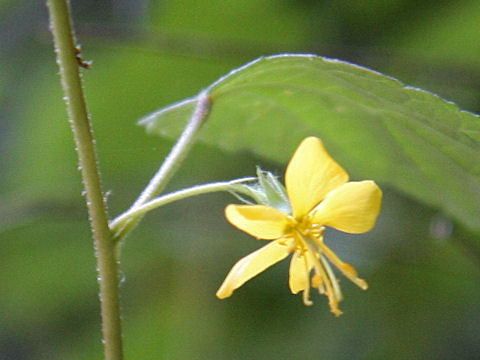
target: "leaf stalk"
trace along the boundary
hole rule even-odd
[[[212,100],[207,91],[203,91],[198,95],[196,107],[191,118],[181,135],[161,166],[142,193],[126,213],[134,214],[136,209],[155,197],[165,188],[169,181],[178,169],[192,147],[202,126],[207,119],[211,109],[212,104]],[[123,239],[138,223],[141,220],[143,213],[139,212],[136,216],[130,216],[127,221],[123,223],[123,227],[115,230],[115,239],[117,242]]]

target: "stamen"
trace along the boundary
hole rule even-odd
[[[321,238],[325,231],[325,227],[322,226],[318,224],[310,224],[306,233],[307,236],[311,236],[315,238]]]
[[[334,294],[338,302],[342,301],[343,300],[343,296],[337,279],[330,265],[324,256],[320,255],[320,259],[323,265],[326,270],[333,287],[334,291]]]
[[[352,281],[363,290],[367,290],[368,289],[368,285],[366,281],[358,277],[356,270],[349,264],[347,263],[343,263],[341,267],[339,269],[345,274],[350,274],[350,276],[346,276]]]
[[[321,276],[319,274],[315,273],[312,277],[311,281],[312,285],[312,287],[317,288],[321,288],[319,287],[323,286],[323,280]]]
[[[324,244],[323,239],[315,239],[320,251],[324,253],[328,258],[346,277],[363,290],[365,290],[369,287],[366,281],[358,277],[357,273],[353,267],[349,264],[344,262],[329,248]]]
[[[322,236],[325,231],[325,227],[319,224],[313,223],[311,221],[311,217],[307,215],[303,218],[301,222],[299,222],[295,219],[291,219],[290,222],[291,226],[294,228],[304,236],[309,237],[313,237],[318,238]]]
[[[292,242],[296,248],[296,250],[300,252],[304,259],[305,273],[308,277],[311,270],[308,258],[309,252],[308,254],[308,249],[304,240],[301,235],[298,231],[293,231],[293,236],[296,242]],[[310,300],[310,285],[309,281],[306,281],[306,288],[302,292],[302,299],[305,306],[312,306],[314,302]]]
[[[315,273],[312,277],[311,282],[313,287],[318,289],[319,294],[324,295],[325,293],[325,288],[324,281],[321,276],[320,274]]]
[[[307,264],[308,260],[313,261],[313,266],[315,273],[311,280],[313,288],[317,286],[320,293],[327,296],[331,312],[337,316],[342,314],[338,307],[338,303],[342,300],[342,296],[338,282],[327,260],[322,255],[322,250],[316,248],[317,243],[321,243],[321,235],[319,238],[305,237],[301,231],[295,228],[294,236],[297,243],[297,249],[303,252],[303,256],[305,256],[306,274],[310,272],[309,264]],[[307,282],[307,287],[302,293],[303,301],[306,306],[312,305],[314,303],[309,299],[310,291],[310,282]]]
[[[310,299],[310,286],[309,281],[306,281],[306,288],[302,293],[302,294],[304,305],[309,306],[313,305],[313,303]],[[309,276],[310,271],[307,248],[306,250],[302,245],[302,255],[304,258],[305,270],[305,274],[306,274],[308,278]]]
[[[330,305],[331,311],[334,315],[338,317],[339,316],[343,314],[343,313],[337,306],[333,307],[332,307],[331,303]]]
[[[334,288],[335,285],[332,285],[331,279],[325,271],[324,267],[317,257],[315,255],[314,260],[314,268],[316,273],[321,277],[324,287],[322,292],[328,297],[329,305],[332,313],[338,316],[342,313],[338,308],[338,302],[341,301],[337,298],[336,293],[337,293]],[[319,290],[320,293],[320,287]]]
[[[311,301],[309,297],[310,297],[310,289],[308,286],[302,293],[302,299],[305,306],[311,306],[313,305],[313,301]]]

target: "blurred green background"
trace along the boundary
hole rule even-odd
[[[476,359],[480,357],[480,252],[472,238],[478,237],[439,213],[384,186],[384,205],[376,228],[368,234],[353,237],[329,230],[326,241],[345,260],[351,262],[371,286],[366,293],[342,279],[345,301],[340,305],[344,313],[339,319],[330,314],[324,296],[314,297],[315,307],[304,307],[300,296],[292,296],[288,289],[288,262],[280,263],[247,284],[228,300],[219,301],[214,294],[232,265],[260,244],[229,225],[223,217],[223,206],[236,200],[225,194],[213,194],[172,204],[149,214],[124,244],[122,260],[122,299],[126,359]],[[83,71],[86,94],[92,117],[111,217],[128,207],[158,167],[173,143],[161,138],[147,136],[135,121],[149,112],[176,101],[193,95],[223,74],[259,56],[287,52],[313,53],[354,62],[399,78],[405,83],[431,90],[469,110],[480,113],[480,3],[476,0],[424,0],[362,1],[266,0],[102,1],[72,1],[78,39],[86,60],[93,60],[92,70]],[[44,2],[1,0],[0,5],[0,309],[0,359],[102,359],[95,261],[72,137],[68,126]],[[286,164],[273,164],[250,153],[225,153],[199,143],[169,186],[170,190],[194,184],[253,175],[256,164],[282,175]]]

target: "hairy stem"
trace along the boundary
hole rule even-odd
[[[106,360],[123,360],[120,308],[119,301],[119,285],[117,262],[115,255],[115,245],[108,224],[108,216],[102,191],[92,131],[82,88],[73,30],[70,14],[69,3],[65,0],[48,0],[47,4],[49,9],[51,30],[53,34],[56,54],[69,117],[76,145],[84,186],[96,253],[101,305],[103,338],[105,355]]]
[[[230,191],[240,193],[242,192],[242,187],[235,186],[244,182],[254,181],[258,178],[250,177],[226,182],[219,182],[193,186],[193,187],[181,190],[161,196],[129,210],[118,217],[110,223],[110,227],[114,235],[129,219],[144,215],[146,213],[154,209],[170,203],[190,197],[209,193],[225,191]],[[250,195],[250,192],[244,191],[244,195]]]

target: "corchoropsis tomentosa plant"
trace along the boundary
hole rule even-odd
[[[310,304],[309,295],[310,286],[317,288],[328,296],[332,312],[340,314],[337,304],[341,299],[340,291],[334,274],[325,257],[331,261],[348,277],[362,288],[366,288],[366,283],[357,277],[352,267],[342,262],[323,243],[324,224],[348,231],[362,232],[372,227],[379,209],[381,192],[373,182],[348,183],[346,173],[328,155],[317,138],[308,138],[302,143],[288,167],[286,179],[288,198],[282,187],[269,172],[258,171],[257,183],[252,183],[252,178],[196,186],[165,195],[158,196],[190,149],[210,110],[212,99],[207,92],[202,92],[196,99],[196,107],[190,121],[166,160],[145,190],[128,211],[109,222],[99,174],[92,130],[83,92],[79,68],[83,63],[79,56],[73,30],[67,1],[48,0],[51,28],[67,107],[80,163],[95,246],[98,266],[104,350],[106,360],[123,360],[123,350],[119,294],[119,243],[135,226],[145,213],[159,206],[191,196],[218,191],[228,191],[239,197],[249,197],[264,205],[228,206],[226,212],[227,219],[241,229],[259,238],[276,239],[265,247],[240,261],[232,270],[217,294],[220,298],[227,297],[239,286],[265,268],[294,252],[290,273],[290,286],[293,293],[303,291],[305,304]],[[358,203],[353,209],[346,209],[346,201],[350,197]],[[358,211],[367,211],[363,218],[357,215]],[[310,273],[313,268],[314,274],[310,282]]]
[[[327,152],[321,139],[310,135],[322,133],[327,143],[343,129],[353,125],[366,128],[364,133],[354,133],[357,137],[375,136],[371,129],[378,130],[383,122],[400,140],[415,134],[416,144],[403,140],[405,152],[421,166],[426,163],[431,171],[420,184],[393,180],[394,186],[419,196],[423,201],[443,208],[474,229],[479,229],[477,221],[480,179],[478,175],[479,151],[478,135],[480,130],[478,116],[460,111],[454,105],[421,90],[404,87],[395,80],[363,68],[310,55],[283,55],[261,59],[231,72],[194,97],[160,110],[147,117],[144,123],[153,132],[162,133],[162,125],[189,116],[190,120],[162,165],[145,190],[128,210],[110,221],[101,187],[93,138],[79,74],[79,67],[89,65],[81,59],[71,25],[68,2],[64,0],[48,0],[52,29],[67,107],[77,147],[95,244],[98,265],[105,357],[109,360],[123,359],[119,298],[119,244],[136,226],[144,214],[166,204],[193,196],[222,191],[229,192],[247,204],[226,206],[225,213],[227,220],[237,228],[258,239],[268,241],[264,246],[239,260],[229,272],[216,294],[221,299],[228,298],[243,284],[271,266],[291,255],[288,286],[293,294],[301,293],[304,305],[312,305],[311,288],[327,297],[331,313],[340,315],[341,291],[334,267],[364,291],[368,286],[351,265],[343,261],[325,244],[324,235],[327,226],[354,235],[372,230],[380,211],[383,193],[373,180],[350,181],[347,173]],[[296,136],[283,136],[288,144],[282,148],[266,137],[262,146],[248,145],[260,154],[270,154],[270,144],[278,152],[293,148],[292,141],[302,141],[288,164],[285,175],[285,186],[270,172],[259,169],[254,177],[198,185],[166,194],[161,193],[194,144],[215,103],[218,107],[212,119],[223,115],[245,98],[252,99],[252,107],[245,106],[239,113],[250,116],[242,124],[250,126],[262,114],[271,115],[275,110],[287,115],[286,127],[296,125]],[[242,147],[242,142],[226,131],[226,121],[213,130],[226,136],[216,136],[216,140],[229,151]],[[322,108],[326,103],[337,109],[328,113],[328,124],[309,127],[313,123],[306,114]],[[389,157],[377,151],[382,146],[369,145],[369,155],[379,154],[377,161]],[[299,111],[291,98],[299,94],[307,98]],[[364,121],[374,118],[372,127],[358,125],[358,116]],[[292,86],[285,90],[283,71],[287,71]],[[340,125],[331,120],[342,111],[345,122]],[[266,108],[259,99],[269,98],[274,99]],[[445,196],[437,198],[431,194],[441,188]],[[438,176],[445,169],[456,169],[444,177]],[[328,93],[332,76],[334,94]],[[328,131],[320,132],[318,126],[329,126]],[[313,100],[325,95],[323,103]],[[165,135],[173,136],[170,127]],[[393,108],[381,107],[393,103]],[[435,161],[429,164],[433,153]],[[306,107],[307,100],[314,101]]]

